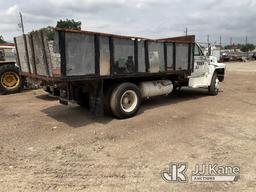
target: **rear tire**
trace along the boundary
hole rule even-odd
[[[121,119],[128,118],[132,117],[136,115],[140,107],[141,103],[141,94],[139,89],[135,84],[129,83],[123,83],[119,85],[113,90],[113,91],[110,98],[110,107],[112,112],[114,116]]]
[[[218,95],[219,91],[219,86],[220,82],[218,78],[217,73],[215,72],[212,78],[211,84],[208,88],[208,93],[213,96],[214,96]]]
[[[0,66],[0,93],[5,94],[11,94],[19,92],[23,90],[24,86],[24,80],[19,74],[19,68],[17,67],[13,64],[8,64]]]

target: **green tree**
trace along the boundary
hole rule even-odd
[[[82,25],[81,21],[76,21],[73,19],[69,20],[71,19],[65,19],[67,20],[62,20],[58,21],[56,26],[57,28],[72,29],[77,30],[81,30],[81,23]]]
[[[6,41],[4,40],[2,35],[0,35],[0,43],[6,43]]]
[[[253,44],[246,44],[245,46],[244,44],[241,48],[242,53],[243,52],[247,52],[252,51],[255,49],[255,45]]]
[[[255,49],[255,45],[251,44],[236,44],[232,45],[228,45],[223,48],[228,49],[239,49],[243,52],[252,51]]]
[[[50,26],[47,27],[42,29],[43,32],[46,33],[48,40],[54,40],[54,27]]]
[[[81,30],[81,23],[82,25],[81,21],[76,21],[73,19],[67,19],[65,20],[61,20],[57,21],[57,23],[56,28],[71,29],[77,30]],[[55,28],[51,26],[46,27],[41,29],[44,33],[46,33],[48,40],[54,40],[54,34]]]

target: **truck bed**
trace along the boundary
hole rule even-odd
[[[14,38],[17,54],[17,62],[21,69],[21,74],[24,76],[35,78],[47,81],[73,81],[93,79],[104,79],[151,76],[162,76],[170,74],[182,73],[191,74],[193,67],[193,62],[194,36],[171,38],[154,40],[145,38],[115,35],[111,34],[72,30],[56,29],[54,41],[48,41],[46,34],[42,30],[36,31]]]

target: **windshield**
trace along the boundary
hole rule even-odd
[[[195,44],[194,52],[194,56],[202,56],[203,54],[201,49],[198,44]]]
[[[12,60],[10,61],[15,60],[16,54],[15,53],[15,49],[11,48],[7,48],[9,49],[4,49],[4,56],[5,60],[9,61]]]

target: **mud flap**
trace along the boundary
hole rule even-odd
[[[104,116],[104,104],[103,87],[103,81],[101,80],[97,81],[93,81],[90,86],[89,101],[90,112],[94,115],[97,116]]]

